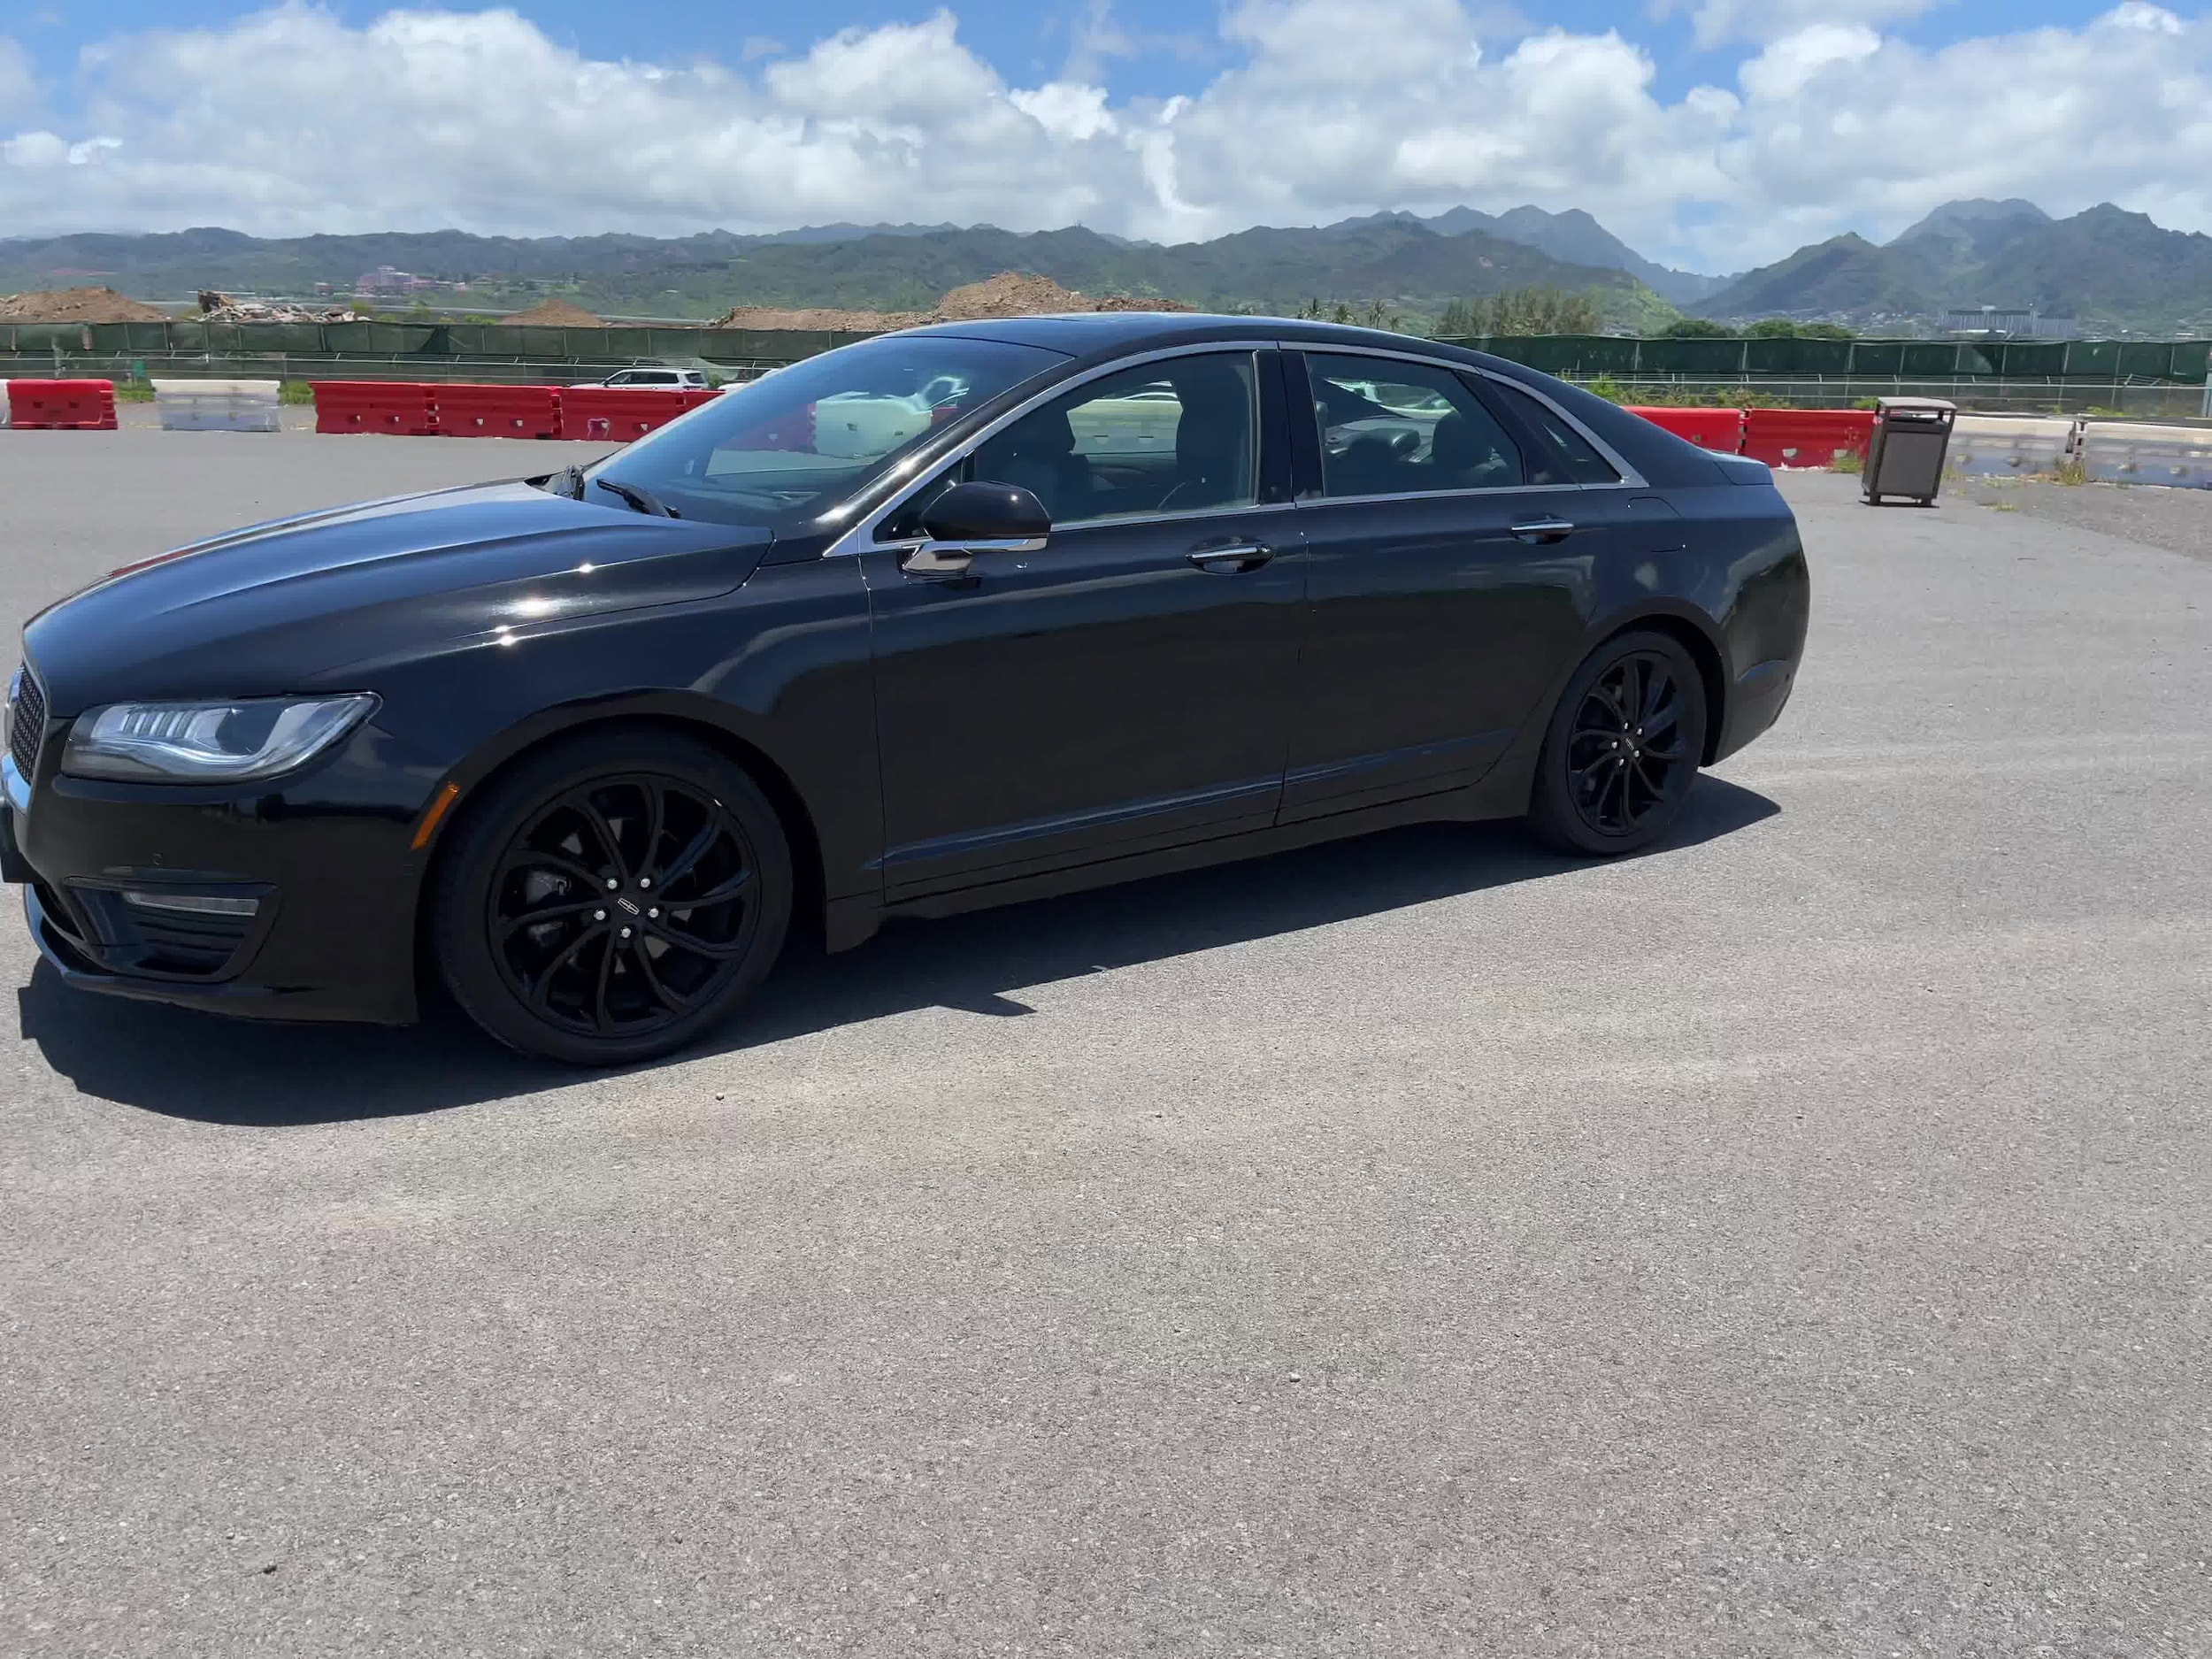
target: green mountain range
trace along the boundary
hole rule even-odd
[[[2212,236],[2162,229],[2147,216],[2105,204],[2057,220],[2030,202],[1957,201],[1939,208],[1885,245],[1849,234],[1801,249],[1780,262],[1746,273],[1690,307],[1700,315],[1732,322],[1777,315],[1837,319],[1863,326],[1987,306],[2078,319],[2087,333],[2123,330],[2163,334],[2212,333]]]
[[[1407,216],[1390,216],[1319,228],[1256,228],[1210,241],[1168,247],[1111,237],[1081,227],[1022,235],[987,227],[824,227],[766,237],[717,233],[669,240],[623,235],[524,240],[449,232],[263,240],[218,228],[148,235],[86,234],[0,242],[0,292],[102,281],[137,298],[177,300],[201,288],[298,297],[326,283],[342,292],[380,265],[470,286],[465,302],[504,310],[556,292],[602,314],[709,318],[733,305],[885,310],[926,309],[948,289],[1010,270],[1036,273],[1091,295],[1171,298],[1211,309],[1291,312],[1310,303],[1383,303],[1399,317],[1432,318],[1451,302],[1539,285],[1593,293],[1602,315],[1622,326],[1653,326],[1676,314],[1624,269],[1570,261],[1511,237],[1461,222],[1442,230]]]
[[[456,231],[263,240],[225,229],[0,240],[0,293],[102,281],[136,297],[177,301],[204,288],[266,296],[307,296],[321,283],[344,294],[365,273],[384,265],[469,288],[424,296],[440,305],[513,311],[555,293],[603,315],[709,319],[734,305],[925,310],[948,289],[1010,270],[1039,273],[1090,295],[1168,298],[1210,309],[1293,313],[1314,302],[1363,311],[1374,302],[1407,324],[1432,322],[1449,303],[1540,285],[1592,296],[1609,326],[1655,332],[1685,311],[1730,322],[1780,315],[1881,327],[1985,305],[2079,319],[2087,332],[2212,333],[2212,236],[2167,230],[2108,204],[2060,220],[2024,200],[1947,203],[1885,245],[1850,233],[1802,249],[1775,264],[1724,280],[1671,269],[1644,258],[1586,213],[1523,207],[1495,216],[1463,207],[1427,219],[1394,211],[1313,228],[1256,228],[1204,242],[1164,246],[1075,227],[1025,235],[987,227],[831,225],[753,237],[720,231],[671,240],[630,235],[526,239],[484,237]]]

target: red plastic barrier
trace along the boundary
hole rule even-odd
[[[569,439],[603,440],[626,442],[669,423],[692,406],[686,396],[677,391],[657,391],[616,388],[572,388],[561,394],[561,436]]]
[[[1627,411],[1700,447],[1733,455],[1741,451],[1746,426],[1746,412],[1740,409],[1639,406],[1627,406]]]
[[[1868,452],[1875,417],[1871,411],[1816,411],[1786,409],[1754,409],[1747,412],[1743,453],[1773,466],[1827,467],[1839,454],[1853,454],[1863,460]]]
[[[712,402],[721,395],[721,389],[718,388],[686,388],[680,393],[684,402],[684,407],[687,410]]]
[[[722,441],[730,447],[738,449],[814,453],[816,449],[818,415],[817,405],[810,402],[772,422],[764,422],[741,430]]]
[[[432,398],[437,388],[421,383],[361,381],[319,381],[311,383],[317,412],[317,433],[382,433],[393,435],[435,435],[439,430]]]
[[[430,404],[439,434],[461,437],[553,438],[560,435],[562,426],[562,388],[551,386],[518,386],[466,383],[439,383],[430,388]]]
[[[106,380],[10,380],[8,385],[11,422],[15,427],[27,429],[118,429],[113,383]]]

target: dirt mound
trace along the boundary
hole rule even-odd
[[[152,306],[128,298],[107,287],[84,287],[61,290],[28,292],[0,299],[0,319],[14,321],[108,323],[166,321],[169,314]]]
[[[799,330],[860,333],[887,332],[931,324],[1009,317],[1103,311],[1191,311],[1195,308],[1177,301],[1118,296],[1098,301],[1040,275],[1006,272],[981,281],[953,288],[930,311],[896,312],[820,309],[735,308],[709,326],[765,331]]]
[[[502,319],[506,325],[521,326],[597,328],[605,326],[603,319],[567,300],[556,297],[543,300],[527,309]]]
[[[930,320],[945,322],[1096,311],[1100,304],[1042,276],[1007,272],[979,282],[953,288],[943,296]]]

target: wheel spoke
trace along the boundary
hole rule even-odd
[[[750,940],[746,933],[730,941],[715,941],[702,939],[664,921],[649,921],[642,925],[648,932],[673,949],[681,949],[696,956],[717,961],[726,960],[740,956],[749,947]]]
[[[521,930],[570,918],[597,908],[603,901],[595,898],[580,901],[566,902],[530,910],[498,923],[499,937],[503,941]]]
[[[665,833],[666,804],[666,789],[658,780],[651,780],[645,785],[649,805],[647,834],[637,873],[649,874],[656,868],[661,840]]]
[[[626,880],[633,873],[623,854],[619,841],[609,821],[588,790],[580,795],[581,812],[607,849],[611,866],[618,879]]]
[[[604,879],[600,873],[588,870],[565,854],[524,846],[511,849],[502,865],[502,877],[516,870],[534,867],[559,873],[580,884],[588,890],[595,891],[603,887]]]
[[[755,872],[749,869],[727,879],[708,892],[695,895],[687,895],[681,898],[678,907],[687,910],[713,907],[730,902],[748,894],[755,884]]]
[[[1686,706],[1686,700],[1676,693],[1665,698],[1662,703],[1647,715],[1640,724],[1647,736],[1668,728],[1677,723]]]
[[[723,833],[718,820],[710,818],[669,864],[653,878],[664,893],[672,884],[683,879],[711,849]]]
[[[586,930],[566,946],[537,974],[529,994],[529,1001],[539,1008],[549,1010],[549,995],[552,979],[559,972],[572,964],[585,945],[604,930],[594,928]]]
[[[643,941],[640,941],[633,951],[633,959],[637,964],[647,985],[657,1000],[672,1013],[681,1013],[692,1005],[665,985],[654,966],[650,952],[643,948]]]
[[[1654,667],[1646,677],[1644,696],[1640,700],[1638,724],[1647,727],[1659,709],[1673,691],[1671,678],[1663,669]]]
[[[602,1032],[611,1032],[615,1028],[609,1005],[609,984],[617,953],[616,940],[608,933],[596,979],[595,1002],[595,1022]]]

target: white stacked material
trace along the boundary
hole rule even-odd
[[[12,423],[12,416],[9,396],[9,383],[4,380],[0,380],[0,428],[8,427]]]
[[[2212,489],[2212,428],[2091,420],[2082,439],[2081,459],[2089,478],[2102,481]]]
[[[159,424],[164,430],[209,430],[273,433],[280,430],[280,382],[273,380],[156,380],[152,381]]]
[[[2083,422],[2075,418],[1960,414],[1955,419],[1946,465],[1950,470],[1974,476],[2006,476],[2052,472],[2076,454]]]

